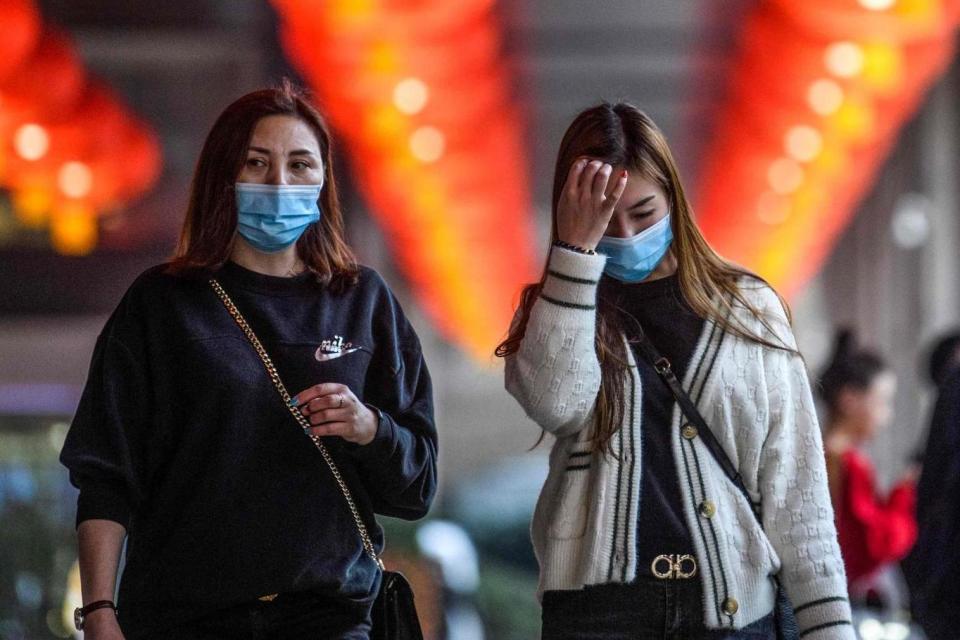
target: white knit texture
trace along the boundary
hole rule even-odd
[[[743,628],[772,611],[775,591],[769,576],[777,572],[795,608],[804,640],[855,638],[850,619],[845,577],[830,504],[821,436],[802,358],[724,332],[707,321],[683,383],[718,440],[736,464],[753,499],[761,505],[764,527],[758,525],[748,502],[723,473],[700,438],[685,440],[678,434],[685,421],[678,407],[673,411],[673,448],[687,522],[695,547],[705,596],[703,617],[710,628]],[[629,581],[636,577],[636,527],[640,477],[641,384],[634,370],[627,384],[624,423],[612,441],[614,457],[590,452],[592,413],[601,381],[594,343],[596,286],[605,258],[554,248],[541,297],[534,304],[519,352],[507,358],[505,383],[508,390],[538,425],[558,437],[551,451],[549,473],[536,507],[531,533],[540,568],[540,590],[578,589],[588,584]],[[744,283],[744,293],[774,329],[772,333],[743,308],[736,315],[745,325],[768,340],[796,346],[777,295],[762,283]],[[716,504],[716,514],[707,519],[698,510],[705,499]],[[723,607],[733,599],[739,604],[731,615]]]

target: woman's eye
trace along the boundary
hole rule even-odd
[[[647,217],[655,213],[655,210],[647,210],[649,211],[645,211],[633,214],[634,219],[642,219]]]
[[[302,161],[298,161],[291,164],[292,167],[297,170],[309,169],[310,167],[311,166],[307,163]]]
[[[260,158],[250,158],[247,162],[247,166],[259,167],[266,166],[266,163]]]

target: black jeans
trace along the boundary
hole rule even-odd
[[[144,635],[127,634],[127,639],[138,640],[365,640],[369,640],[370,629],[368,605],[360,606],[352,603],[332,602],[327,598],[311,592],[279,594],[272,602],[256,600],[227,608],[181,625]]]
[[[659,580],[652,578],[641,578],[630,584],[607,584],[587,587],[581,590],[549,591],[544,594],[542,614],[542,640],[776,640],[776,632],[773,613],[740,630],[709,630],[703,624],[702,589],[698,579],[684,580]]]

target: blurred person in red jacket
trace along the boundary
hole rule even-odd
[[[877,489],[873,463],[863,449],[891,420],[897,381],[894,374],[877,354],[857,348],[852,331],[843,330],[837,333],[833,355],[820,380],[821,393],[827,408],[825,443],[829,484],[835,512],[839,540],[852,596],[860,595],[865,597],[884,568],[893,565],[909,553],[918,535],[915,514],[917,468],[911,467],[885,497]]]

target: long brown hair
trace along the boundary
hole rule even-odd
[[[613,166],[635,171],[662,187],[669,203],[673,236],[672,250],[678,261],[678,280],[684,298],[697,315],[715,322],[726,331],[772,348],[794,351],[783,344],[771,342],[755,334],[732,313],[734,304],[743,306],[769,330],[776,335],[769,323],[741,292],[738,282],[744,275],[762,281],[758,276],[720,257],[708,244],[693,220],[691,207],[686,198],[673,157],[662,133],[650,118],[638,108],[628,103],[611,104],[604,102],[579,114],[567,130],[561,142],[555,169],[552,196],[552,241],[557,239],[556,213],[565,181],[573,163],[582,156],[598,159]],[[594,428],[591,437],[596,450],[609,451],[611,438],[620,427],[624,413],[624,389],[628,366],[623,325],[624,314],[612,297],[598,294],[596,349],[601,368],[601,384],[596,403]],[[517,319],[510,328],[507,338],[497,347],[496,356],[505,357],[517,352],[524,336],[531,309],[539,294],[546,276],[546,267],[540,281],[526,286],[521,295]],[[789,308],[781,298],[786,314],[790,318]]]
[[[323,117],[308,101],[303,92],[285,80],[280,87],[256,91],[243,96],[228,106],[217,119],[203,145],[193,177],[188,208],[175,253],[168,266],[168,272],[180,275],[199,273],[217,269],[228,259],[234,242],[238,219],[233,186],[245,162],[250,141],[255,126],[262,118],[273,115],[286,115],[296,117],[308,125],[317,137],[324,167],[324,186],[318,201],[322,213],[319,223],[310,225],[295,244],[298,256],[321,284],[338,288],[356,282],[358,271],[356,258],[344,239],[343,222],[334,175],[330,134]]]

